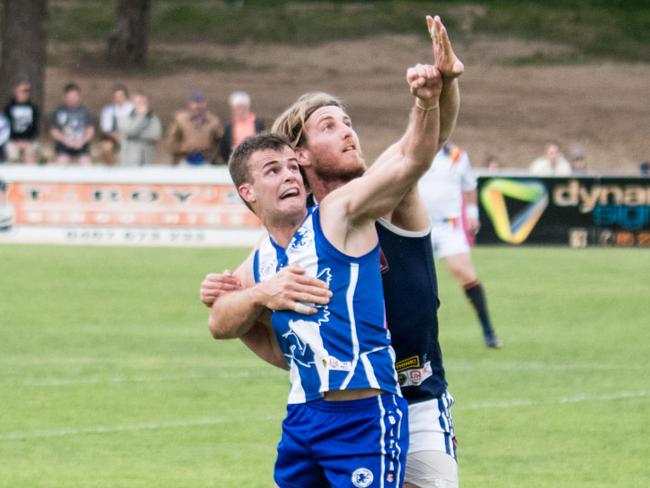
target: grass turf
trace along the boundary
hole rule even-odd
[[[174,249],[29,246],[0,246],[0,487],[271,487],[272,466],[287,389],[286,374],[260,362],[235,341],[214,342],[206,330],[206,309],[198,303],[198,285],[205,273],[233,266],[247,254],[243,249]],[[650,433],[648,308],[650,253],[635,249],[548,249],[483,248],[475,251],[475,260],[487,292],[496,328],[506,345],[502,351],[486,350],[481,344],[479,328],[463,295],[440,264],[442,342],[450,387],[458,403],[453,410],[459,441],[461,485],[466,486],[533,487],[638,487],[650,479]]]

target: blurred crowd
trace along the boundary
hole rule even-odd
[[[144,166],[159,162],[158,146],[160,142],[175,165],[194,166],[225,164],[234,148],[246,137],[264,131],[264,123],[251,109],[251,97],[243,91],[232,92],[229,97],[230,117],[225,126],[218,115],[209,110],[204,92],[196,91],[191,93],[184,108],[177,111],[164,132],[162,122],[151,106],[147,94],[142,92],[130,93],[125,85],[119,84],[113,88],[111,101],[102,108],[97,120],[84,104],[80,87],[74,83],[68,83],[63,89],[61,104],[42,122],[39,107],[31,100],[31,86],[28,80],[19,80],[14,87],[13,95],[0,114],[0,162],[17,162],[31,164],[60,164],[77,163],[81,165],[100,164],[112,166]],[[584,146],[573,143],[565,157],[558,142],[551,141],[546,144],[544,153],[529,164],[528,173],[538,176],[590,175]],[[489,154],[482,165],[486,173],[498,173],[503,171],[499,158]],[[49,144],[38,143],[46,138],[38,137],[41,125],[48,127]],[[642,176],[650,176],[650,163],[646,161],[640,164],[639,171]]]
[[[14,86],[13,95],[0,114],[0,162],[19,162],[29,164],[70,164],[89,165],[93,163],[128,167],[149,165],[158,162],[157,146],[161,142],[175,165],[194,166],[225,164],[235,146],[247,137],[264,130],[264,123],[251,111],[251,98],[247,93],[240,91],[232,93],[228,100],[231,112],[229,121],[224,125],[219,116],[209,110],[204,92],[196,91],[191,93],[184,108],[176,112],[164,132],[161,119],[152,108],[147,94],[142,92],[130,93],[125,85],[115,85],[110,102],[102,108],[98,118],[84,105],[80,86],[69,82],[63,89],[61,104],[42,121],[40,109],[31,99],[31,86],[28,80],[21,80]],[[43,144],[39,132],[41,126],[46,126],[51,144]]]

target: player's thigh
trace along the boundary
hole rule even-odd
[[[357,404],[358,408],[344,412],[330,414],[328,429],[323,432],[323,441],[313,448],[319,452],[319,463],[332,487],[341,488],[362,488],[380,486],[387,488],[396,488],[402,486],[405,470],[406,455],[408,448],[408,406],[405,400],[393,395],[385,394],[380,396],[351,402]]]
[[[281,488],[302,488],[306,487],[321,488],[329,488],[329,484],[317,462],[311,452],[309,440],[313,420],[307,408],[303,405],[289,405],[287,409],[287,415],[282,424],[282,434],[277,450],[277,457],[274,469],[274,481]]]
[[[405,488],[411,487],[424,488],[459,488],[457,463],[455,459],[447,453],[435,450],[428,450],[409,453],[407,462]]]
[[[444,258],[446,265],[456,280],[463,285],[476,280],[477,278],[476,272],[469,251],[460,253],[449,255]]]

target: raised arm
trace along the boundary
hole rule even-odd
[[[437,69],[430,65],[419,65],[407,71],[407,81],[411,92],[416,99],[411,114],[410,126],[414,137],[405,139],[403,151],[392,164],[383,164],[331,193],[324,199],[321,205],[322,223],[327,236],[340,248],[346,248],[348,233],[383,216],[391,210],[401,201],[405,194],[431,166],[437,147],[439,124],[439,98],[442,86],[441,76]]]

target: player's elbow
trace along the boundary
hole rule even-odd
[[[211,314],[208,321],[208,328],[212,336],[216,340],[220,340],[234,338],[235,336],[226,328],[222,326],[222,322],[218,318]]]

